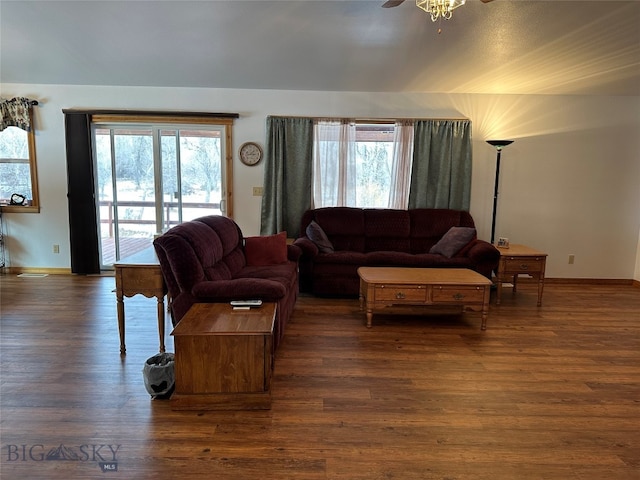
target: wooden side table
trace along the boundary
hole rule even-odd
[[[149,247],[143,251],[120,260],[114,264],[117,302],[117,309],[120,343],[120,354],[126,354],[125,337],[125,320],[124,297],[131,297],[137,294],[141,294],[148,298],[157,297],[157,311],[159,338],[160,344],[159,348],[160,352],[165,352],[164,335],[165,324],[164,309],[164,298],[167,293],[167,289],[164,281],[159,263],[153,247]]]
[[[193,305],[173,330],[175,350],[175,389],[171,399],[172,410],[216,410],[271,409],[271,382],[274,352],[273,333],[276,309],[276,303],[265,303],[260,307],[243,310],[233,310],[228,303],[198,303]]]
[[[524,245],[516,244],[512,244],[507,248],[499,247],[500,257],[499,265],[496,274],[496,284],[497,288],[496,305],[501,303],[502,282],[511,282],[513,285],[513,292],[515,293],[517,289],[517,281],[518,275],[523,274],[529,275],[538,281],[538,296],[537,305],[541,307],[544,284],[544,280],[547,254]]]

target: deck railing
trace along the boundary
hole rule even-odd
[[[167,201],[163,203],[163,208],[165,212],[162,231],[179,224],[178,219],[171,219],[171,210],[181,206],[183,210],[186,209],[220,210],[220,202],[183,202]],[[101,224],[108,224],[109,228],[109,237],[113,237],[113,227],[114,223],[113,212],[113,201],[99,201],[99,207],[107,207],[108,217],[99,219]],[[155,209],[156,203],[152,201],[118,201],[117,208],[124,207],[149,208]],[[128,219],[118,218],[118,224],[141,225],[156,225],[156,219]]]

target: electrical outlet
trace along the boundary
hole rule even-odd
[[[54,244],[53,247],[53,253],[55,254],[59,254],[60,252],[60,246],[56,244]]]
[[[263,194],[263,187],[253,187],[253,196],[262,196]]]
[[[568,259],[568,264],[574,264],[575,260],[575,255],[573,254],[569,254]]]

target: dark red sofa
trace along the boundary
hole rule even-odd
[[[488,242],[474,238],[451,258],[440,254],[429,253],[430,249],[453,227],[469,227],[475,229],[474,220],[468,212],[448,209],[418,209],[404,210],[382,209],[364,209],[344,207],[332,207],[308,210],[302,215],[300,235],[293,243],[303,251],[299,261],[299,279],[301,291],[326,296],[357,296],[359,292],[359,279],[356,269],[361,266],[432,267],[451,267],[472,269],[491,279],[491,272],[499,265],[499,251]],[[313,220],[320,226],[333,247],[334,252],[322,253],[318,247],[306,234],[307,228]]]
[[[298,247],[286,244],[286,237],[282,235],[282,243],[278,245],[277,264],[264,264],[275,250],[273,237],[252,237],[245,239],[239,227],[233,220],[223,216],[212,215],[203,217],[177,225],[155,239],[153,243],[169,293],[172,322],[174,327],[194,303],[226,303],[232,300],[255,299],[277,303],[276,321],[274,335],[274,346],[278,345],[283,336],[287,322],[292,313],[298,294],[298,262],[301,252]],[[250,258],[261,258],[259,264],[248,262],[247,251],[250,239],[254,249]]]

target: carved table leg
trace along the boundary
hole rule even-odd
[[[118,323],[120,342],[120,354],[126,354],[125,337],[125,317],[123,297],[121,294],[117,294],[117,309]]]
[[[490,296],[490,287],[485,287],[484,299],[482,307],[482,312],[481,316],[482,320],[481,325],[481,330],[486,330],[486,327],[489,310]]]
[[[165,327],[164,304],[164,296],[160,296],[156,298],[158,302],[157,305],[158,327],[160,344],[159,349],[160,352],[163,353],[165,352],[165,345],[164,341],[165,333]]]
[[[541,306],[542,304],[542,298],[544,286],[544,279],[542,275],[538,275],[538,297],[537,306]]]
[[[366,315],[366,319],[367,325],[366,323],[367,328],[371,328],[372,326],[372,316],[373,314],[372,309],[368,308],[367,307]]]

